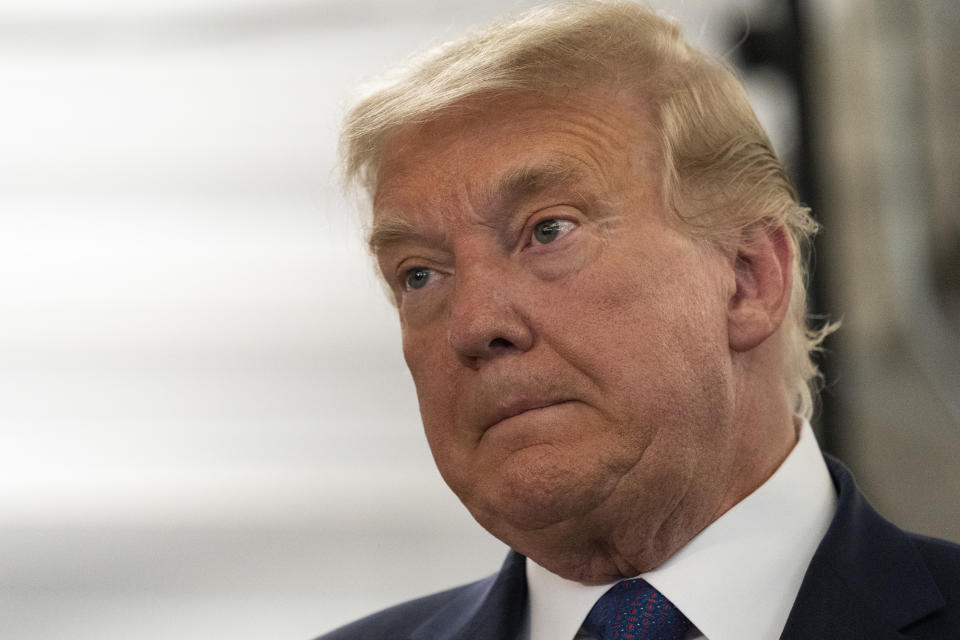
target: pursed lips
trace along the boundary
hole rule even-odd
[[[511,399],[497,406],[487,421],[484,430],[488,429],[503,421],[527,412],[532,411],[570,402],[568,399],[556,398],[520,397],[522,398]]]

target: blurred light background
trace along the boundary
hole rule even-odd
[[[0,2],[0,637],[16,639],[306,639],[381,606],[488,574],[497,568],[506,548],[479,528],[440,481],[421,434],[413,388],[400,357],[397,322],[365,256],[357,212],[338,192],[334,139],[352,87],[408,53],[533,2],[445,0],[126,0]],[[845,320],[826,361],[829,385],[818,427],[823,443],[848,461],[880,511],[909,528],[960,541],[960,126],[960,9],[953,0],[661,1],[652,3],[682,21],[692,41],[739,64],[760,115],[825,227],[816,255],[815,307]]]

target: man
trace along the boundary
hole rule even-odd
[[[587,2],[539,9],[421,55],[384,80],[348,115],[343,140],[347,177],[363,184],[373,200],[370,245],[397,304],[406,360],[415,381],[426,435],[442,476],[480,524],[514,550],[499,573],[485,580],[395,607],[331,633],[324,638],[571,640],[575,638],[960,638],[960,551],[956,546],[903,533],[872,512],[839,462],[822,458],[808,424],[817,372],[809,357],[829,328],[806,327],[803,248],[817,226],[800,203],[735,78],[723,65],[688,47],[674,25],[631,3]]]

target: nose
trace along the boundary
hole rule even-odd
[[[472,368],[479,368],[483,363],[506,355],[525,352],[533,346],[535,337],[525,311],[524,298],[518,276],[506,268],[499,268],[486,262],[457,270],[454,293],[450,308],[448,340],[461,362]]]

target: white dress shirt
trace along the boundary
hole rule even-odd
[[[775,473],[760,487],[702,531],[661,566],[640,576],[661,592],[691,620],[693,627],[684,638],[688,640],[769,640],[780,636],[810,561],[836,511],[836,492],[809,423],[804,422],[797,444]],[[578,630],[596,601],[614,584],[587,586],[561,578],[527,559],[528,603],[528,640],[571,640],[591,637]]]

